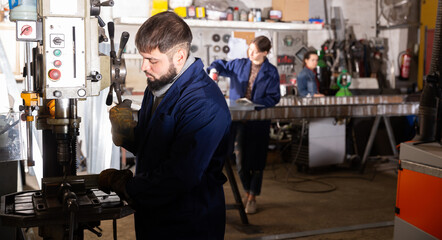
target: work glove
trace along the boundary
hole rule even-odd
[[[112,191],[116,193],[122,199],[129,201],[130,199],[126,191],[126,185],[127,181],[133,178],[133,173],[129,170],[118,170],[113,168],[104,170],[99,174],[98,179],[98,188],[104,192],[108,194]]]
[[[127,99],[122,102],[122,103],[117,105],[110,109],[109,116],[111,122],[112,128],[112,140],[116,146],[122,146],[128,149],[132,149],[134,141],[134,129],[137,124],[134,120],[133,115],[131,108],[131,101]]]

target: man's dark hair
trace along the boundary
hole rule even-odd
[[[251,43],[254,43],[260,52],[265,52],[265,51],[269,52],[271,48],[272,47],[271,42],[267,37],[263,36],[259,36],[255,38],[254,38]]]
[[[306,60],[310,59],[310,56],[313,55],[318,55],[316,51],[311,50],[307,52],[306,52],[303,59],[303,67],[304,67],[306,66],[305,61]]]
[[[150,52],[155,49],[158,48],[161,53],[165,53],[174,47],[181,44],[189,52],[191,41],[192,43],[192,34],[188,25],[178,15],[173,12],[166,11],[166,12],[159,13],[151,17],[141,25],[136,35],[135,42],[137,49],[141,52]]]

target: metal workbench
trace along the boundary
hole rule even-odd
[[[296,119],[303,119],[335,117],[337,118],[348,117],[375,117],[375,118],[364,153],[361,164],[361,172],[364,170],[367,159],[374,141],[381,118],[384,121],[389,139],[394,156],[398,156],[396,145],[389,117],[394,116],[401,116],[416,115],[419,110],[419,102],[416,100],[409,100],[409,95],[379,95],[375,96],[364,96],[336,97],[332,96],[311,98],[301,98],[293,96],[283,97],[275,107],[258,110],[260,106],[251,104],[237,104],[230,102],[229,106],[233,122],[234,121],[264,120],[282,121]]]
[[[281,98],[280,103],[272,108],[267,108],[260,110],[255,110],[253,105],[247,105],[240,107],[236,105],[232,104],[230,110],[233,121],[252,120],[282,120],[302,118],[346,117],[364,117],[387,116],[400,116],[413,115],[418,114],[419,102],[415,101],[407,101],[408,95],[382,95],[378,96],[363,96],[341,97],[328,97],[310,98],[288,97]]]

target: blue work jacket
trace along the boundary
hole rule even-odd
[[[300,97],[305,97],[310,94],[312,98],[314,94],[318,93],[318,89],[316,81],[316,76],[314,72],[305,66],[302,71],[298,74],[297,79],[297,83],[298,93]]]
[[[126,184],[126,191],[132,200],[135,211],[135,226],[137,239],[223,239],[225,228],[225,204],[223,188],[226,178],[222,172],[227,144],[227,140],[231,118],[225,99],[217,85],[204,71],[202,61],[198,58],[172,85],[151,117],[153,96],[150,90],[146,88],[141,108],[138,114],[138,123],[135,129],[135,140],[136,144],[131,151],[136,154],[136,173],[133,179]]]
[[[254,103],[263,105],[266,107],[273,107],[280,101],[280,91],[279,74],[277,68],[270,63],[266,57],[252,87],[251,100]],[[215,68],[221,76],[225,76],[230,78],[230,89],[229,96],[230,100],[236,100],[245,97],[246,90],[247,90],[252,62],[248,58],[236,59],[231,61],[219,60],[214,61],[207,70],[209,73],[211,68]]]

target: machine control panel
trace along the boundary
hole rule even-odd
[[[52,34],[50,35],[51,41],[51,47],[54,48],[64,48],[65,44],[65,38],[64,34]]]
[[[45,72],[44,97],[49,99],[66,98],[82,98],[87,95],[85,61],[85,39],[84,20],[80,18],[52,17],[48,17],[43,20],[44,48],[44,66]]]

